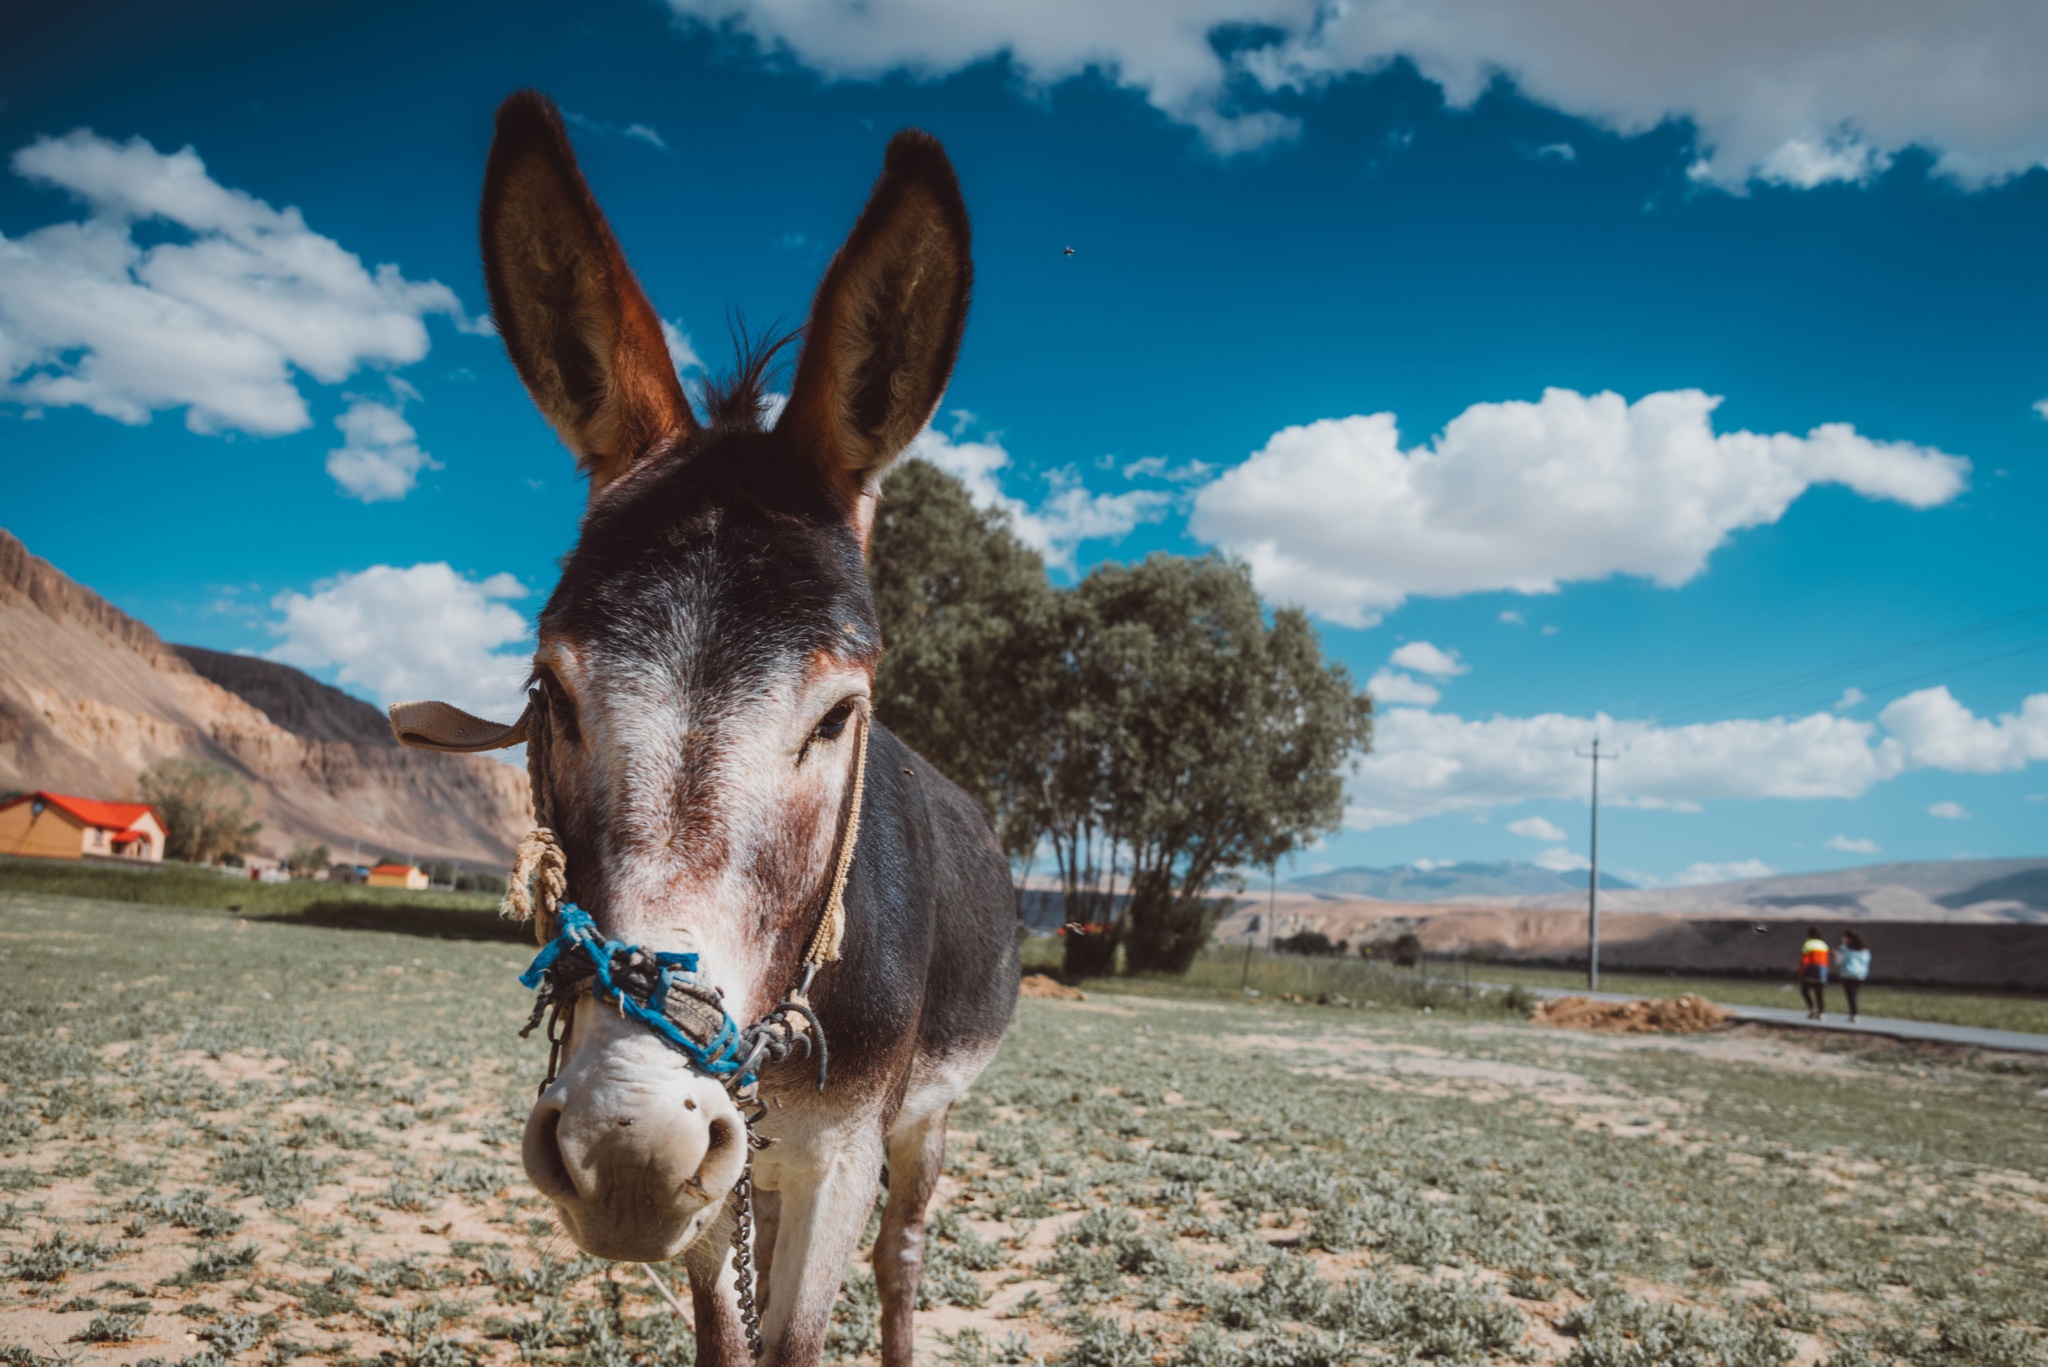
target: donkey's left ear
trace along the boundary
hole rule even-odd
[[[919,432],[936,408],[952,371],[965,323],[972,281],[969,223],[953,169],[936,138],[906,130],[890,141],[884,167],[862,216],[828,269],[815,298],[789,402],[778,424],[848,502],[864,535],[878,478]]]

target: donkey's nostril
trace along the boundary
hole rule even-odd
[[[540,1107],[532,1113],[525,1128],[522,1145],[522,1160],[529,1177],[543,1194],[558,1201],[573,1199],[579,1194],[560,1147],[561,1110],[551,1107]]]
[[[710,1121],[705,1160],[707,1164],[715,1161],[731,1145],[740,1140],[739,1126],[729,1118],[721,1116]]]

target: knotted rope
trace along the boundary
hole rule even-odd
[[[501,909],[512,920],[533,920],[540,951],[519,981],[538,993],[523,1038],[553,1012],[548,1037],[553,1047],[542,1091],[555,1080],[567,1021],[578,999],[587,994],[612,1005],[685,1055],[695,1069],[720,1080],[742,1100],[753,1100],[760,1067],[792,1058],[799,1049],[818,1060],[817,1088],[822,1092],[830,1068],[823,1028],[806,995],[818,968],[840,959],[845,929],[844,894],[857,844],[864,800],[870,724],[861,717],[849,794],[836,840],[833,872],[821,913],[803,954],[797,983],[763,1019],[742,1031],[724,1009],[722,991],[699,976],[697,954],[656,952],[605,938],[586,911],[561,899],[566,895],[566,857],[554,832],[543,823],[520,842]],[[528,759],[537,776],[546,729],[535,727]],[[536,816],[547,817],[544,784],[535,783]]]
[[[555,936],[554,925],[566,891],[566,857],[553,831],[545,826],[538,826],[522,839],[517,849],[500,910],[503,916],[518,922],[535,921],[536,944],[544,945]]]

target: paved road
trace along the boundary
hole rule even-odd
[[[1820,1022],[1811,1021],[1801,1009],[1759,1007],[1716,1003],[1736,1019],[1788,1028],[1859,1034],[1907,1040],[1940,1042],[2027,1053],[2048,1054],[2048,1034],[2000,1030],[1889,1018],[1862,1016],[1852,1025],[1845,1015],[1831,1014]],[[1639,995],[1552,988],[1524,988],[1532,994],[1548,998],[1578,996],[1606,1002],[1637,1001]],[[1488,984],[1504,990],[1505,984]]]

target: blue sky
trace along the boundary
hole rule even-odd
[[[1308,604],[1331,652],[1382,694],[1381,746],[1353,782],[1350,824],[1300,867],[1473,858],[1576,859],[1585,852],[1582,746],[1597,731],[1621,746],[1602,834],[1607,866],[1659,881],[1894,859],[2041,853],[2048,786],[2048,612],[2046,556],[2048,397],[2048,98],[2037,87],[2048,21],[1986,2],[1925,31],[1912,5],[1815,6],[1795,25],[1764,5],[1691,10],[1563,0],[1532,7],[1449,0],[1421,20],[1394,7],[1255,3],[937,6],[906,0],[634,0],[581,6],[360,7],[344,29],[285,6],[48,14],[0,59],[0,526],[172,639],[276,655],[378,701],[432,694],[501,710],[517,680],[521,637],[572,537],[581,489],[483,322],[474,207],[496,101],[531,84],[562,104],[590,180],[686,361],[726,362],[725,317],[794,324],[900,126],[940,135],[958,166],[976,226],[977,297],[959,370],[923,449],[1009,508],[1066,579],[1102,559],[1221,548],[1250,560],[1270,601]]]

